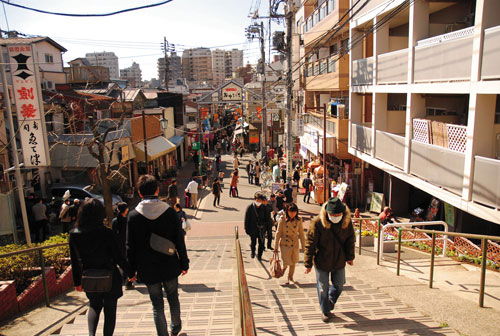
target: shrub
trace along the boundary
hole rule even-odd
[[[0,280],[14,280],[17,294],[19,294],[30,285],[30,284],[41,272],[40,267],[39,252],[30,252],[8,257],[0,258]],[[44,250],[45,267],[54,267],[56,275],[61,275],[69,264],[69,250],[68,246],[61,246]],[[62,235],[52,237],[41,244],[33,244],[32,247],[50,245],[67,242],[68,234],[60,234]],[[0,247],[0,255],[21,250],[28,249],[28,246],[24,244],[22,245],[12,244]]]

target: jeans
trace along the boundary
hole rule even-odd
[[[167,323],[164,312],[164,303],[162,285],[165,290],[170,309],[171,321],[171,332],[175,334],[179,333],[181,329],[180,306],[178,295],[178,278],[176,277],[170,280],[148,285],[147,286],[149,294],[153,307],[153,316],[158,336],[168,336]]]
[[[320,270],[315,268],[316,273],[317,289],[320,306],[323,314],[325,315],[329,314],[333,307],[330,302],[330,301],[334,304],[336,303],[343,290],[343,287],[345,283],[345,268],[344,268],[330,272]],[[329,282],[331,278],[332,285],[330,287]]]
[[[253,174],[249,173],[248,174],[248,182],[249,184],[253,184]]]
[[[86,293],[86,295],[89,299],[90,303],[89,304],[90,308],[89,308],[87,317],[88,323],[89,335],[92,336],[96,335],[97,328],[101,311],[104,307],[104,319],[103,336],[109,336],[113,335],[115,327],[116,322],[117,298],[111,297],[104,293]]]

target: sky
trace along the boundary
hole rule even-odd
[[[260,7],[259,15],[268,15],[268,0],[174,0],[161,6],[106,17],[94,18],[66,17],[39,13],[2,4],[0,11],[0,29],[5,30],[13,30],[29,35],[50,37],[68,50],[63,56],[65,63],[90,52],[111,51],[118,55],[120,69],[130,66],[134,61],[141,66],[143,80],[157,78],[157,59],[163,56],[162,45],[165,37],[170,44],[175,44],[178,54],[187,48],[204,47],[226,49],[238,48],[244,50],[244,63],[255,63],[260,55],[258,41],[249,42],[245,35],[245,28],[252,23],[249,13]],[[64,1],[58,0],[10,0],[10,2],[46,11],[77,14],[93,14],[106,13],[124,9],[162,2],[164,0],[88,0],[84,1],[68,0]]]

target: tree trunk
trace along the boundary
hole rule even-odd
[[[104,145],[100,144],[99,147],[99,176],[101,183],[104,204],[106,212],[107,224],[108,227],[111,227],[111,223],[114,217],[113,207],[112,200],[112,194],[110,188],[109,183],[106,172],[106,167],[104,157]]]

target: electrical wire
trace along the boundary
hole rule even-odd
[[[12,3],[9,1],[4,0],[0,0],[4,4],[6,4],[15,7],[32,11],[39,13],[46,14],[61,16],[76,17],[104,17],[111,16],[124,13],[138,10],[151,8],[164,5],[174,0],[166,0],[161,2],[137,7],[129,8],[107,13],[91,14],[82,14],[64,13],[48,11],[34,8],[25,6],[18,4]]]

